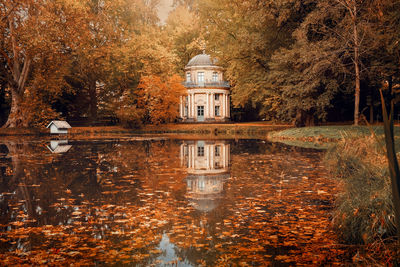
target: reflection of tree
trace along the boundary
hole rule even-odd
[[[21,218],[35,218],[37,214],[35,207],[35,198],[31,191],[33,191],[28,186],[30,177],[25,174],[33,171],[27,168],[25,163],[26,159],[24,156],[27,153],[32,152],[32,147],[25,143],[19,143],[12,141],[5,141],[2,145],[6,147],[7,153],[5,158],[9,159],[5,167],[7,173],[6,177],[3,178],[0,191],[4,193],[3,194],[1,209],[1,221],[2,225],[8,225],[9,222]],[[30,249],[30,238],[24,242],[17,242],[12,247]],[[2,250],[4,249],[2,245]]]
[[[233,153],[230,174],[231,179],[225,181],[223,193],[219,200],[219,204],[212,209],[190,211],[177,216],[186,222],[176,221],[176,225],[187,225],[182,231],[178,226],[170,233],[170,239],[176,246],[176,254],[180,257],[187,260],[195,265],[202,263],[206,265],[236,265],[241,262],[257,265],[268,265],[275,256],[284,253],[290,255],[281,257],[289,262],[301,262],[310,264],[312,260],[303,254],[316,248],[308,241],[311,237],[318,244],[331,244],[332,240],[328,229],[318,227],[328,223],[329,219],[326,215],[307,204],[314,199],[316,195],[301,194],[302,190],[309,192],[317,190],[325,180],[320,174],[322,169],[318,159],[318,154],[304,149],[300,149],[254,140],[231,143]],[[187,180],[191,183],[187,186],[189,194],[193,189],[193,178],[189,173]],[[318,234],[300,235],[301,232],[327,233],[325,238]],[[329,249],[325,249],[321,254],[330,255]],[[302,244],[299,248],[294,240],[301,240]],[[203,194],[213,189],[209,186],[209,190],[203,190]],[[299,219],[298,215],[303,218],[312,217],[312,219]],[[277,259],[276,264],[284,264]],[[188,166],[184,160],[183,165]]]
[[[51,154],[43,145],[21,144],[0,146],[0,171],[9,175],[0,182],[2,195],[0,205],[2,216],[0,235],[0,265],[41,265],[40,260],[46,259],[48,265],[87,264],[138,264],[149,265],[157,262],[159,243],[166,235],[176,255],[196,266],[201,262],[213,266],[226,263],[233,265],[242,262],[264,265],[268,260],[264,252],[280,253],[278,240],[290,244],[297,238],[305,245],[302,249],[291,244],[288,249],[293,257],[301,257],[301,253],[310,249],[308,238],[322,245],[328,244],[322,238],[327,229],[317,226],[321,222],[326,224],[328,220],[322,211],[308,204],[318,199],[328,199],[323,195],[319,196],[301,193],[308,190],[317,191],[326,182],[320,174],[321,168],[314,156],[282,146],[259,142],[226,143],[232,147],[231,159],[227,165],[227,170],[201,159],[200,169],[184,169],[180,167],[181,142],[175,141],[148,141],[76,142],[66,154]],[[190,204],[202,199],[210,201],[215,205],[202,209]],[[311,235],[301,237],[296,233],[311,231]],[[257,146],[258,152],[245,148],[249,145]],[[300,258],[305,264],[311,262]],[[203,144],[212,145],[211,141]],[[218,151],[214,148],[207,151]]]
[[[44,249],[46,247],[58,250],[65,247],[69,249],[62,255],[67,258],[85,248],[92,250],[93,259],[86,259],[90,262],[96,259],[102,262],[126,260],[133,262],[145,260],[148,256],[148,249],[156,246],[165,227],[171,202],[167,201],[164,205],[158,205],[156,200],[139,198],[137,193],[152,189],[162,192],[159,197],[173,197],[183,200],[184,188],[180,182],[184,178],[169,155],[177,155],[178,147],[162,142],[146,141],[120,144],[121,142],[74,143],[68,153],[56,155],[50,153],[41,146],[24,143],[6,143],[9,160],[4,162],[1,156],[2,171],[13,170],[7,182],[3,179],[2,192],[6,193],[6,200],[2,202],[3,224],[7,226],[2,230],[1,239],[10,241],[1,243],[3,253],[10,251],[8,259],[12,259],[12,253],[18,253],[17,247],[30,252],[32,256],[24,263],[33,264],[33,257],[42,258],[46,255],[54,260],[53,255],[47,255]],[[154,219],[148,223],[143,217]],[[16,190],[18,194],[11,194]],[[80,263],[85,261],[77,259]],[[43,245],[42,240],[47,240]],[[46,237],[46,233],[52,234]]]
[[[34,210],[32,202],[32,198],[26,185],[27,179],[25,175],[24,175],[26,170],[23,164],[24,158],[24,152],[32,149],[25,143],[17,143],[12,141],[8,141],[3,144],[7,147],[8,152],[8,156],[11,160],[12,168],[12,177],[7,182],[3,180],[5,182],[4,186],[7,186],[12,188],[11,192],[16,192],[17,198],[25,202],[24,207],[31,216],[34,216],[35,211]]]
[[[8,147],[4,144],[0,144],[0,188],[3,189],[3,188],[7,188],[8,182],[8,181],[12,179],[12,159],[6,156],[10,153],[9,152]],[[9,206],[5,196],[3,194],[0,200],[0,224],[4,225],[8,223]]]

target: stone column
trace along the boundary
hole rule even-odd
[[[192,100],[191,104],[192,116],[192,118],[195,118],[195,111],[194,113],[195,108],[194,104],[195,102],[194,97],[195,99],[195,95],[193,92],[192,95],[191,102]]]
[[[193,119],[196,119],[197,118],[195,110],[195,95],[196,94],[192,93],[192,115]]]
[[[213,149],[210,154],[210,165],[211,169],[214,169],[215,168],[214,159],[215,149]]]
[[[191,118],[192,118],[192,94],[190,94],[192,93],[188,94],[188,117]]]
[[[211,96],[211,113],[210,117],[215,118],[215,93],[212,93]]]
[[[209,155],[210,149],[210,145],[205,145],[205,154],[207,162],[206,165],[207,170],[211,169],[210,168],[210,160]]]
[[[226,166],[226,162],[225,164],[226,159],[225,156],[226,158],[225,150],[226,152],[225,148],[225,144],[221,145],[223,146],[219,146],[221,147],[220,155],[222,159],[222,167],[225,168]]]
[[[227,94],[227,113],[228,111],[227,115],[228,113],[227,117],[230,118],[230,96],[231,95]]]
[[[220,103],[221,103],[220,107],[221,113],[221,117],[224,118],[225,116],[225,94],[223,93],[220,98]]]
[[[226,97],[225,92],[222,96],[222,99],[224,99],[224,119],[226,116],[226,100],[225,95]]]
[[[212,118],[212,93],[209,93],[209,118]]]
[[[188,94],[188,99],[187,104],[188,108],[187,113],[187,117],[190,118],[191,116],[191,94]]]
[[[225,109],[225,117],[228,117],[228,95],[226,94],[224,94]]]
[[[207,159],[209,163],[209,169],[213,169],[213,168],[211,160],[211,156],[213,152],[213,147],[212,145],[210,151],[209,149],[208,159]]]
[[[193,168],[195,168],[195,154],[196,152],[197,154],[197,150],[195,153],[195,149],[197,147],[192,145],[191,148],[191,159],[190,157],[191,164],[191,168],[195,169]]]
[[[209,118],[212,118],[212,93],[209,93],[208,98],[208,102],[209,110],[208,114]]]
[[[186,101],[186,96],[182,96],[182,118],[186,117],[185,116],[185,108],[187,104]],[[186,115],[187,117],[187,114]]]
[[[179,109],[180,113],[180,117],[183,118],[183,114],[184,110],[183,105],[183,96],[180,96],[180,104]]]
[[[209,114],[210,109],[209,105],[210,107],[209,102],[209,92],[207,92],[206,95],[206,100],[205,115],[204,113],[205,117],[205,118],[209,118],[210,117]]]
[[[229,167],[230,161],[230,146],[228,143],[226,146],[226,151],[227,149],[226,154],[226,160],[227,158],[226,162],[226,166]]]
[[[192,168],[192,148],[189,144],[188,149],[188,168]]]
[[[184,166],[184,144],[181,144],[180,148],[180,152],[181,166]]]

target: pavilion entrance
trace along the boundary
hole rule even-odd
[[[204,106],[197,106],[197,121],[202,121],[200,122],[204,121]]]

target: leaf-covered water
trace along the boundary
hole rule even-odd
[[[9,141],[0,143],[0,230],[0,265],[32,264],[59,265],[75,264],[84,265],[136,265],[140,266],[174,264],[181,266],[194,266],[237,265],[242,266],[283,265],[338,264],[343,261],[343,250],[339,249],[330,226],[330,212],[336,191],[336,183],[327,177],[326,171],[321,164],[321,152],[289,147],[257,140],[221,141],[157,140],[119,140],[47,144],[43,142],[29,143]]]

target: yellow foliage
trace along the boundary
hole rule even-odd
[[[138,108],[146,109],[147,120],[153,124],[157,124],[174,121],[178,115],[179,109],[180,96],[183,95],[185,89],[181,82],[183,80],[177,75],[173,75],[164,81],[158,76],[152,75],[150,76],[143,76],[140,81],[138,88]]]

